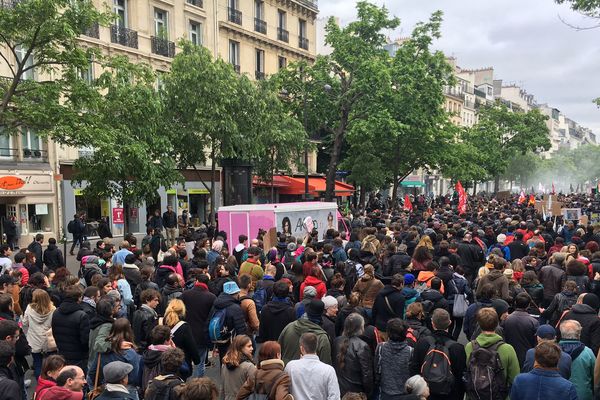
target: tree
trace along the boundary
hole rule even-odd
[[[155,88],[156,77],[150,67],[142,64],[133,65],[124,57],[116,57],[106,65],[107,69],[96,81],[94,87],[96,96],[87,100],[85,115],[93,115],[85,126],[84,134],[93,139],[89,143],[94,150],[91,155],[77,159],[74,164],[75,174],[74,181],[82,185],[85,181],[84,195],[94,197],[111,197],[122,203],[125,209],[125,232],[128,232],[129,206],[155,196],[158,187],[163,186],[169,188],[175,183],[183,181],[172,153],[171,139],[166,133],[163,102]]]
[[[399,24],[398,18],[390,18],[386,8],[380,8],[365,1],[358,1],[357,6],[358,19],[341,29],[332,17],[326,27],[326,43],[333,48],[332,54],[328,56],[319,56],[314,64],[309,66],[302,62],[294,65],[279,75],[280,89],[284,89],[294,101],[291,107],[295,116],[301,116],[308,130],[308,134],[321,131],[325,132],[324,143],[330,143],[329,153],[330,158],[326,176],[326,189],[325,200],[330,201],[334,199],[335,179],[343,145],[347,135],[355,123],[366,120],[373,108],[380,89],[390,84],[386,61],[389,57],[383,48],[386,40],[383,30],[396,28]]]
[[[440,161],[448,146],[454,142],[456,130],[452,125],[443,106],[445,102],[444,88],[454,84],[451,67],[446,61],[444,53],[430,50],[433,39],[441,36],[442,11],[438,11],[433,14],[428,22],[417,24],[410,38],[401,45],[391,63],[390,76],[392,85],[385,103],[394,122],[388,138],[381,149],[381,157],[392,172],[393,186],[392,199],[396,199],[399,182],[412,171],[421,167],[433,169],[440,165]]]
[[[518,153],[524,154],[530,151],[537,152],[549,149],[551,145],[546,121],[548,117],[535,110],[527,112],[514,112],[501,103],[480,109],[479,123],[464,132],[463,139],[475,147],[479,153],[483,167],[489,176],[495,179],[494,192],[498,191],[500,177],[506,170],[511,159]]]
[[[600,18],[600,0],[554,0],[559,4],[569,4],[572,9],[585,15],[594,18]]]
[[[82,47],[78,36],[94,25],[107,23],[111,15],[97,11],[91,0],[33,0],[23,1],[11,0],[0,2],[0,44],[6,51],[0,52],[0,57],[7,65],[10,75],[5,79],[0,79],[0,126],[11,133],[17,132],[23,125],[36,129],[41,134],[51,135],[56,140],[63,143],[78,142],[80,109],[76,104],[89,94],[86,87],[81,85],[81,77],[79,72],[87,70],[91,59],[99,57],[98,49]]]

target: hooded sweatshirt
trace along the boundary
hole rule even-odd
[[[332,365],[331,350],[331,345],[327,333],[318,325],[307,319],[300,319],[287,325],[282,332],[278,340],[282,348],[282,358],[286,365],[289,361],[300,359],[299,340],[303,333],[310,332],[316,334],[318,338],[318,343],[316,352],[322,362]]]
[[[72,391],[64,387],[58,386],[54,386],[42,392],[41,396],[37,397],[37,400],[82,400],[83,396],[83,392],[81,391],[78,392]]]
[[[417,285],[418,284],[426,283],[427,288],[431,288],[431,280],[435,277],[436,277],[435,273],[432,271],[420,271],[418,275],[417,281]],[[443,281],[442,281],[440,289],[440,293],[444,294],[444,285]]]
[[[57,385],[55,381],[52,378],[44,379],[41,375],[38,379],[37,385],[35,391],[35,398],[39,400],[40,393],[44,392],[48,389],[52,387]]]
[[[39,314],[30,306],[28,306],[25,311],[22,322],[22,326],[28,342],[31,347],[32,353],[40,353],[47,350],[47,338],[46,333],[51,327],[52,317],[54,310],[44,315]]]
[[[520,367],[518,359],[514,349],[510,344],[503,344],[498,347],[498,353],[503,368],[502,372],[507,378],[508,383],[511,384],[516,376],[520,373]],[[503,339],[499,334],[486,334],[482,333],[475,339],[481,347],[488,347]],[[467,360],[467,365],[468,365],[473,346],[472,341],[466,344],[465,348]]]
[[[300,300],[304,299],[303,298],[303,294],[305,286],[314,286],[317,292],[316,299],[320,299],[326,295],[327,289],[325,283],[321,280],[313,276],[307,276],[303,283],[301,284],[300,289]]]
[[[501,298],[506,301],[510,300],[509,295],[509,284],[508,280],[504,275],[502,271],[498,270],[491,270],[490,273],[482,277],[479,282],[477,286],[476,297],[479,298],[481,297],[481,291],[483,286],[488,283],[492,284],[496,290],[497,295]]]
[[[593,374],[596,359],[592,350],[585,346],[585,344],[577,340],[560,340],[559,345],[564,352],[570,355],[572,360],[570,381],[575,385],[579,400],[593,400],[594,377]]]

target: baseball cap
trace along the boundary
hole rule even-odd
[[[555,328],[548,324],[544,324],[544,325],[539,326],[536,332],[536,336],[537,336],[543,339],[555,339],[556,337],[556,332]]]
[[[240,292],[240,290],[236,282],[235,282],[229,281],[231,282],[226,282],[223,286],[223,292],[231,295],[236,294]]]
[[[415,277],[414,275],[409,273],[404,275],[404,281],[405,285],[409,285],[413,283],[415,281]]]
[[[116,384],[120,382],[133,370],[133,366],[128,363],[126,363],[119,361],[113,361],[104,366],[103,370],[103,374],[105,382],[111,384]]]

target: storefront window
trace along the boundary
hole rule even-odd
[[[28,220],[29,233],[48,232],[52,232],[54,227],[53,226],[53,205],[51,204],[42,203],[42,204],[27,204]]]

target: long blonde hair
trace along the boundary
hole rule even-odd
[[[55,307],[50,298],[50,297],[46,291],[42,289],[36,289],[33,291],[32,300],[30,304],[29,304],[32,309],[41,315],[46,315],[50,313],[55,310]]]
[[[164,325],[168,326],[169,328],[173,328],[176,324],[185,318],[186,313],[186,309],[185,305],[182,300],[176,299],[172,299],[168,304],[167,308],[166,308],[163,321]]]

